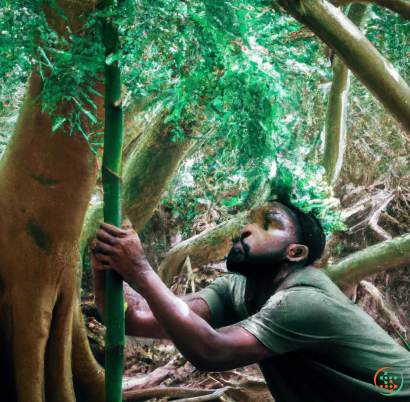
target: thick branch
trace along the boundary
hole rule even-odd
[[[330,266],[322,269],[338,286],[343,288],[352,283],[358,282],[364,278],[392,268],[399,268],[410,263],[410,235],[408,234],[383,242],[352,254]]]
[[[139,231],[143,229],[146,223],[152,215],[166,187],[174,175],[183,159],[197,140],[190,138],[186,138],[182,141],[178,140],[174,144],[171,140],[170,125],[163,124],[163,120],[145,134],[135,151],[131,154],[124,167],[123,172],[123,179],[124,183],[123,188],[123,209],[133,224],[135,230]],[[163,112],[162,116],[164,120],[168,112]],[[185,129],[185,134],[188,134],[189,130]]]
[[[379,53],[354,24],[339,10],[328,2],[319,0],[306,0],[302,2],[295,0],[280,0],[284,8],[296,19],[310,29],[338,55],[352,72],[380,102],[404,129],[410,132],[410,89],[391,64]]]
[[[402,0],[361,0],[361,3],[371,3],[388,9],[400,15],[404,19],[410,21],[410,2]],[[349,0],[331,0],[330,2],[335,6],[347,6],[355,1]]]

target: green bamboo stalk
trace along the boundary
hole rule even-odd
[[[121,228],[121,166],[123,119],[121,99],[121,89],[120,70],[117,62],[110,64],[105,63],[105,129],[102,178],[104,193],[104,221]],[[123,280],[118,273],[112,270],[106,270],[106,324],[105,377],[106,402],[122,402],[122,382],[124,362],[124,348],[125,342]],[[104,41],[106,49],[106,57],[117,50],[118,42],[118,33],[116,29],[111,23],[107,22],[104,27]]]

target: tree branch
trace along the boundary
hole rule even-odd
[[[367,277],[389,269],[402,267],[410,262],[410,234],[406,234],[387,241],[375,245],[354,253],[330,266],[323,269],[323,272],[327,274],[339,287],[346,288],[350,284],[357,282]]]
[[[361,0],[360,3],[371,3],[388,9],[400,15],[404,19],[410,21],[410,2],[402,0]],[[340,6],[346,6],[355,2],[351,0],[331,0],[330,3],[337,7]]]
[[[328,183],[332,185],[338,179],[342,165],[346,139],[348,94],[350,85],[350,71],[340,58],[335,54],[332,61],[333,74],[333,78],[329,96],[326,116],[325,131],[325,149],[323,159],[323,165],[326,171]],[[368,5],[357,3],[351,6],[347,17],[359,27],[361,24]]]
[[[333,78],[331,86],[326,114],[325,133],[325,147],[323,159],[323,165],[326,171],[327,180],[330,185],[335,183],[339,176],[342,165],[346,139],[347,108],[348,98],[348,94],[350,83],[350,71],[339,57],[335,55],[332,62],[333,72]]]
[[[338,55],[352,72],[380,102],[404,129],[410,132],[410,88],[390,63],[382,56],[353,23],[339,10],[328,2],[319,0],[305,0],[301,2],[297,0],[280,0],[282,6],[296,19],[310,29]]]

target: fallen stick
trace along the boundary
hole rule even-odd
[[[127,391],[123,392],[123,401],[134,402],[141,400],[143,398],[166,397],[171,398],[175,398],[179,397],[184,399],[179,400],[177,402],[190,401],[194,398],[201,397],[208,397],[212,396],[212,398],[206,399],[203,400],[204,401],[215,399],[227,390],[227,388],[224,388],[216,390],[210,390],[198,388],[167,387],[155,387],[153,388],[136,390],[132,391]],[[195,401],[199,402],[203,399],[199,400],[195,399]],[[216,396],[216,392],[221,392],[219,393]]]
[[[224,394],[227,389],[228,388],[221,388],[223,389],[218,389],[213,393],[209,395],[199,396],[198,397],[186,398],[175,401],[177,402],[201,402],[210,401],[215,399],[218,398]]]

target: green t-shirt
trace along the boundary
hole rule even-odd
[[[258,363],[276,402],[351,402],[355,401],[366,402],[388,401],[387,394],[393,400],[410,402],[410,353],[391,338],[372,318],[345,296],[337,286],[321,271],[313,267],[309,267],[290,274],[283,282],[284,288],[271,296],[257,313],[249,316],[245,296],[246,277],[235,274],[226,275],[216,280],[199,293],[209,305],[211,312],[212,327],[217,328],[235,324],[242,326],[277,355]],[[377,376],[377,386],[387,384],[388,388],[379,390],[373,382],[377,371],[386,367]],[[398,385],[392,390],[397,391],[403,382],[402,388],[395,394],[390,395],[390,386]],[[379,379],[386,374],[392,377],[392,383],[389,378]]]

